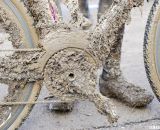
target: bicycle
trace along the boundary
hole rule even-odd
[[[90,26],[89,22],[77,10],[77,3],[71,2],[67,6],[71,12],[72,21],[69,25],[64,23],[60,15],[51,4],[48,7],[48,1],[42,1],[40,2],[35,0],[29,1],[24,0],[22,4],[19,0],[0,0],[0,12],[1,20],[5,26],[5,28],[10,34],[11,39],[14,48],[18,50],[0,50],[3,51],[9,51],[13,52],[12,55],[0,59],[0,74],[1,82],[10,85],[9,90],[9,95],[5,98],[5,102],[1,102],[1,118],[0,122],[1,124],[0,129],[4,130],[9,129],[13,130],[19,127],[23,121],[28,115],[35,103],[50,103],[55,101],[46,101],[36,102],[38,96],[41,89],[42,83],[44,81],[51,95],[65,102],[68,102],[79,99],[88,99],[95,104],[101,114],[108,115],[111,122],[116,122],[118,118],[114,110],[114,105],[96,89],[96,87],[98,76],[97,72],[102,66],[104,60],[109,52],[107,47],[101,42],[105,40],[109,47],[115,43],[112,38],[102,37],[103,32],[111,34],[117,31],[117,27],[123,25],[128,18],[128,14],[133,6],[140,6],[143,1],[133,1],[132,6],[130,2],[122,1],[114,4],[115,8],[110,9],[117,15],[112,19],[114,23],[108,24],[107,28],[100,29],[98,26],[93,33],[89,33],[83,30]],[[101,25],[102,27],[105,20],[106,24],[109,20],[105,18],[101,20]],[[27,14],[27,10],[30,10],[30,14]],[[111,18],[112,14],[111,14],[106,17]],[[15,85],[10,81],[16,81]],[[116,19],[123,16],[123,19]],[[70,4],[74,4],[76,6],[70,6]],[[120,9],[122,12],[118,13]],[[122,11],[124,8],[125,12]]]

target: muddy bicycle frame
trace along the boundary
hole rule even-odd
[[[119,27],[123,25],[128,18],[128,14],[133,7],[142,5],[142,1],[134,0],[132,4],[124,0],[116,2],[112,9],[110,9],[106,16],[95,29],[92,34],[82,30],[85,25],[82,25],[86,19],[72,10],[74,6],[72,6],[71,11],[74,14],[72,23],[73,30],[68,26],[62,23],[60,23],[54,27],[52,22],[50,13],[48,10],[48,2],[46,8],[42,7],[47,4],[43,1],[36,1],[39,5],[40,9],[35,9],[33,4],[27,9],[40,14],[39,16],[32,14],[33,18],[27,15],[27,10],[25,10],[24,5],[20,4],[18,0],[1,0],[0,2],[2,7],[6,12],[10,12],[8,16],[13,16],[12,22],[16,22],[16,26],[12,31],[18,26],[23,45],[19,45],[19,50],[15,51],[14,55],[7,59],[1,61],[0,65],[1,65],[0,77],[3,81],[12,80],[20,81],[25,79],[25,83],[26,87],[22,87],[21,100],[16,100],[20,105],[20,101],[23,102],[21,106],[13,107],[12,116],[9,116],[4,124],[1,125],[1,129],[4,130],[10,129],[12,130],[18,128],[22,122],[27,116],[33,106],[35,100],[36,101],[38,95],[42,84],[41,80],[44,80],[50,93],[64,100],[66,95],[68,96],[79,98],[87,98],[95,104],[101,114],[108,115],[110,116],[112,122],[117,121],[117,116],[114,111],[114,106],[110,103],[109,99],[103,96],[96,90],[97,70],[103,65],[103,61],[109,52],[107,46],[111,46],[115,43],[111,36],[116,32]],[[144,47],[146,68],[151,83],[158,97],[160,96],[159,65],[159,41],[159,22],[156,24],[152,21],[159,21],[160,18],[159,12],[159,1],[155,1],[154,8],[158,9],[154,14],[151,10],[151,15],[155,14],[153,18],[149,20],[148,24],[149,28],[146,32],[146,41]],[[39,47],[42,43],[46,43],[44,46],[37,50],[33,49]],[[59,68],[55,62],[66,67]],[[22,48],[29,48],[32,50],[22,50]],[[36,34],[36,28],[40,32]],[[78,23],[76,18],[80,18]],[[33,28],[33,23],[37,24]],[[4,20],[10,18],[4,17]],[[102,34],[108,34],[108,37]],[[56,28],[60,27],[61,31]],[[23,105],[29,103],[31,105]],[[56,33],[54,29],[58,30]],[[29,21],[35,21],[32,23]],[[156,36],[152,35],[156,33]],[[6,14],[2,11],[1,13]],[[78,27],[78,29],[74,28]],[[147,34],[151,30],[152,31]]]

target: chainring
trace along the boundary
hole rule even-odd
[[[86,97],[85,92],[83,95],[82,91],[84,90],[87,92],[92,93],[91,90],[92,92],[95,88],[97,79],[97,67],[94,59],[91,58],[89,54],[80,49],[72,48],[67,48],[56,53],[50,58],[46,66],[44,74],[45,82],[47,84],[47,88],[51,94],[55,95],[54,96],[62,98],[62,99],[69,98],[75,99],[76,98],[84,98]]]

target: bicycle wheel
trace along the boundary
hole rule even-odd
[[[37,47],[38,36],[37,35],[35,30],[32,26],[32,19],[27,13],[23,4],[20,0],[0,0],[0,21],[6,31],[6,33],[9,33],[10,37],[10,39],[14,48],[33,48]],[[4,107],[0,106],[0,130],[12,130],[17,129],[28,115],[31,110],[33,106],[34,105],[20,105],[18,106],[6,106]],[[39,94],[41,87],[41,83],[39,82],[28,83],[26,84],[17,82],[14,86],[13,85],[13,84],[8,86],[8,92],[7,97],[5,94],[5,101],[27,102],[32,102],[36,100]],[[2,93],[4,92],[0,91],[1,95],[4,94]],[[12,88],[11,87],[14,87],[14,89]],[[1,86],[3,86],[2,83]]]
[[[144,59],[147,76],[149,80],[151,86],[153,90],[159,101],[160,101],[160,5],[159,0],[155,0],[155,1],[150,12],[146,27],[144,39]]]

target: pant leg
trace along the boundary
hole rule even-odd
[[[110,78],[114,78],[119,76],[121,74],[120,67],[121,51],[122,42],[123,38],[124,30],[124,24],[119,30],[117,33],[116,42],[112,48],[111,46],[111,51],[108,58],[106,59],[106,63],[105,63],[102,75],[102,78],[106,80]],[[100,18],[103,13],[104,13],[108,10],[111,5],[113,0],[100,0],[98,14],[98,18]]]
[[[116,39],[117,43],[111,48],[111,51],[108,58],[106,60],[103,71],[102,76],[103,79],[106,80],[115,78],[119,76],[120,76],[121,72],[120,67],[121,53],[121,49],[123,37],[124,31],[124,24],[118,32],[117,41]]]

